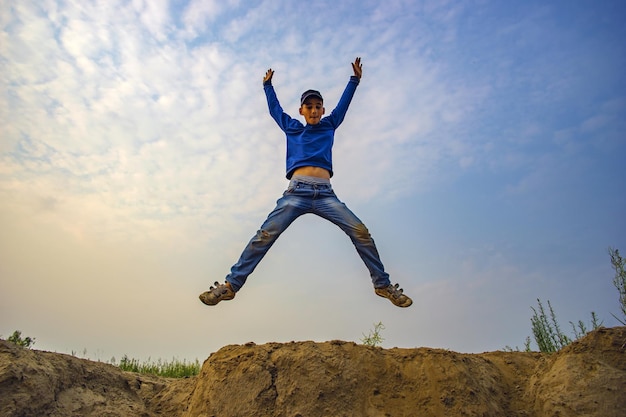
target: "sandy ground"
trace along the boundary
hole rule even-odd
[[[105,416],[232,417],[253,416],[298,417],[321,416],[405,416],[434,417],[454,416],[507,417],[579,416],[626,417],[626,326],[609,329],[601,328],[553,355],[519,352],[492,352],[480,354],[465,354],[430,348],[402,349],[381,349],[342,341],[253,344],[227,346],[212,354],[204,363],[200,374],[195,378],[169,379],[124,372],[114,366],[60,354],[25,349],[0,340],[0,416],[5,417],[42,416]]]

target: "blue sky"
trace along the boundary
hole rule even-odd
[[[607,247],[625,250],[626,116],[626,6],[620,1],[556,1],[552,2],[454,1],[63,1],[4,2],[0,7],[0,229],[0,333],[6,337],[15,329],[37,339],[36,348],[64,352],[79,351],[102,361],[121,356],[202,359],[226,344],[342,339],[357,342],[379,321],[385,324],[383,347],[439,347],[467,353],[521,346],[530,333],[530,317],[537,298],[551,302],[563,326],[596,313],[609,326],[619,309]],[[275,69],[274,84],[284,109],[296,117],[301,92],[312,87],[323,92],[328,111],[334,107],[352,72],[350,62],[362,56],[364,76],[334,144],[335,191],[370,229],[392,280],[400,283],[415,302],[410,309],[399,309],[373,294],[369,276],[347,237],[336,227],[310,215],[299,219],[278,241],[233,301],[208,308],[196,296],[225,275],[285,188],[284,137],[267,112],[261,81],[267,68]]]

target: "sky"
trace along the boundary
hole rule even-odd
[[[432,347],[468,353],[523,347],[537,300],[550,301],[563,330],[571,335],[570,321],[590,323],[592,310],[608,326],[616,326],[620,307],[607,248],[626,250],[626,25],[626,3],[619,1],[540,1],[348,0],[344,1],[238,0],[27,0],[0,4],[0,333],[5,339],[15,330],[36,339],[35,348],[105,360],[122,357],[203,360],[226,344],[341,340],[359,342],[381,321],[384,347]],[[403,310],[374,294],[369,275],[347,236],[333,225],[312,215],[301,217],[278,240],[234,300],[207,307],[197,297],[215,281],[222,281],[286,187],[284,135],[269,115],[261,82],[267,68],[275,69],[273,83],[284,111],[298,118],[299,95],[308,88],[321,90],[328,113],[334,108],[352,72],[351,61],[361,56],[364,73],[347,115],[335,136],[333,189],[369,228],[387,271],[415,302]]]

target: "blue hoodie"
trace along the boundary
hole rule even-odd
[[[286,163],[286,177],[290,179],[296,169],[305,166],[321,167],[329,171],[331,177],[333,176],[332,163],[332,148],[334,141],[334,132],[343,121],[350,103],[360,79],[352,75],[336,107],[329,116],[323,117],[317,125],[305,125],[284,112],[279,102],[271,82],[265,84],[264,87],[270,114],[286,135],[287,142]]]

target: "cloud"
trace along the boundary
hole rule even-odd
[[[215,0],[191,0],[184,8],[181,19],[183,27],[184,39],[192,40],[204,34],[217,24],[219,24],[218,17],[232,8],[236,8],[239,4],[238,0],[221,1]]]
[[[111,7],[98,3],[56,8],[53,17],[41,13],[28,20],[39,29],[28,40],[18,33],[12,36],[30,45],[30,41],[43,39],[44,58],[24,57],[39,83],[25,82],[15,87],[16,103],[28,117],[7,121],[17,147],[10,149],[12,176],[24,182],[7,196],[15,200],[16,193],[33,194],[23,202],[44,201],[54,195],[70,215],[57,217],[59,222],[73,228],[78,217],[87,228],[95,226],[97,217],[122,236],[158,235],[158,230],[196,221],[198,232],[210,229],[215,236],[227,236],[241,218],[248,219],[244,228],[256,223],[269,210],[283,184],[283,135],[268,117],[259,79],[268,65],[276,65],[276,88],[284,107],[294,114],[301,89],[313,85],[324,90],[330,107],[336,103],[351,72],[350,63],[357,47],[364,56],[365,74],[344,125],[338,130],[335,151],[336,183],[349,201],[364,202],[382,197],[393,198],[429,188],[442,179],[439,168],[449,160],[466,168],[480,162],[473,145],[458,134],[491,90],[479,79],[477,84],[457,76],[451,84],[450,71],[428,49],[433,36],[427,22],[444,22],[442,27],[453,26],[461,11],[442,9],[431,15],[426,4],[424,23],[415,25],[413,5],[398,3],[384,10],[372,3],[359,12],[362,19],[374,16],[367,28],[356,21],[344,25],[350,37],[336,37],[331,29],[341,21],[342,5],[322,7],[312,21],[301,14],[304,5],[283,5],[295,13],[293,22],[280,18],[281,9],[268,3],[245,9],[236,3],[190,2],[180,12],[180,20],[171,17],[166,3],[123,2]],[[357,186],[365,177],[371,186],[365,188]],[[273,29],[268,36],[262,36],[266,24]],[[217,17],[227,14],[230,18],[221,23]],[[131,232],[137,226],[142,233]]]

